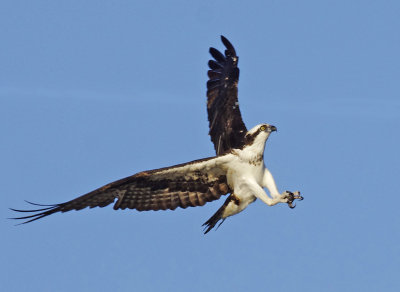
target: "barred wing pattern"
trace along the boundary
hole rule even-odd
[[[221,195],[232,192],[226,181],[226,171],[224,167],[224,163],[226,156],[219,156],[198,160],[165,168],[141,172],[129,177],[118,180],[70,201],[64,203],[52,205],[42,205],[30,203],[34,205],[47,207],[34,210],[21,210],[11,209],[18,212],[22,212],[35,213],[27,216],[19,217],[12,219],[25,219],[25,223],[31,222],[58,212],[66,212],[72,210],[80,210],[85,208],[104,207],[112,203],[117,199],[113,209],[135,209],[139,211],[154,210],[164,210],[168,209],[173,210],[179,207],[183,208],[201,206],[208,202],[219,199]]]
[[[207,106],[209,125],[209,134],[214,145],[217,155],[227,153],[230,149],[241,148],[244,144],[244,138],[247,131],[246,127],[242,120],[238,102],[238,82],[239,76],[238,57],[232,44],[222,35],[221,39],[226,48],[224,55],[216,49],[211,47],[209,51],[214,59],[208,62],[209,69],[208,74],[209,79],[207,83]]]

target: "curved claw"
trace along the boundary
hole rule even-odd
[[[296,200],[298,200],[300,201],[304,199],[300,194],[300,192],[298,191],[294,193],[290,192],[291,191],[286,191],[286,192],[288,196],[288,203],[287,201],[288,206],[292,209],[296,207],[296,206],[297,205],[292,203]]]
[[[300,191],[297,191],[293,193],[294,196],[292,197],[296,200],[299,200],[300,201],[304,199],[301,195]]]

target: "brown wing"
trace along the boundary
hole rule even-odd
[[[207,83],[207,106],[209,125],[209,134],[214,145],[217,155],[223,154],[231,149],[240,148],[244,145],[244,138],[247,130],[242,120],[238,102],[238,82],[239,76],[238,57],[234,48],[230,42],[222,35],[221,39],[226,48],[224,55],[215,48],[210,48],[210,53],[214,59],[208,62],[210,69],[208,72],[209,79]]]
[[[22,210],[10,209],[14,211],[21,212],[36,213],[26,216],[11,219],[27,219],[26,223],[42,218],[57,212],[66,212],[72,210],[80,210],[85,208],[104,207],[112,203],[117,199],[113,209],[135,209],[139,211],[154,210],[164,210],[168,209],[173,210],[179,207],[184,208],[204,205],[206,203],[220,198],[220,196],[231,192],[226,180],[226,172],[224,168],[224,163],[226,156],[219,156],[195,161],[170,167],[141,172],[129,177],[113,182],[91,192],[70,201],[64,203],[52,205],[42,205],[30,203],[34,205],[47,207],[34,210]]]

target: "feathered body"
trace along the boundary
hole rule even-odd
[[[131,176],[115,181],[86,194],[64,203],[52,205],[31,204],[44,207],[36,210],[13,210],[19,212],[34,213],[26,216],[18,217],[12,219],[26,219],[25,223],[31,222],[58,212],[105,206],[114,203],[114,209],[135,209],[139,211],[156,210],[173,210],[179,207],[183,208],[201,206],[208,202],[219,199],[223,195],[230,194],[219,210],[204,224],[206,228],[205,233],[209,232],[220,220],[224,220],[228,217],[239,213],[258,198],[268,205],[274,205],[278,203],[288,203],[290,207],[294,207],[291,203],[296,199],[302,199],[299,193],[284,192],[280,195],[270,171],[265,167],[263,156],[266,141],[271,133],[277,129],[273,126],[268,124],[261,124],[248,131],[242,120],[238,102],[237,89],[239,74],[238,57],[232,45],[225,37],[220,36],[226,48],[225,55],[211,47],[210,52],[214,59],[209,61],[209,66],[207,88],[207,107],[211,139],[214,144],[217,156],[194,161],[169,167],[140,172]],[[264,190],[264,187],[269,190],[269,197]]]

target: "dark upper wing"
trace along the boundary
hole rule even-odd
[[[226,171],[224,167],[226,156],[222,156],[200,160],[165,168],[141,172],[134,175],[111,183],[75,199],[64,203],[52,205],[40,205],[32,203],[30,204],[47,207],[34,210],[22,210],[10,209],[14,211],[21,212],[36,213],[25,216],[11,219],[27,219],[22,223],[27,223],[47,216],[57,212],[66,212],[72,210],[79,210],[89,207],[104,207],[112,203],[117,199],[113,209],[135,209],[140,211],[151,210],[164,210],[169,209],[173,210],[179,207],[184,208],[204,205],[206,203],[220,198],[220,196],[231,192],[226,180]]]
[[[226,48],[224,55],[215,48],[210,47],[210,53],[214,59],[208,62],[210,69],[208,72],[209,79],[207,83],[207,106],[209,125],[210,129],[209,133],[217,154],[218,155],[224,154],[231,149],[243,147],[244,143],[244,137],[247,131],[246,127],[242,120],[238,102],[238,88],[237,90],[239,76],[238,57],[232,44],[222,35],[221,39]]]

